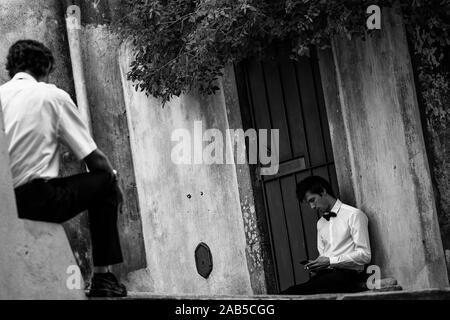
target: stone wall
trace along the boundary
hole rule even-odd
[[[159,101],[135,90],[126,77],[131,55],[129,47],[124,46],[120,58],[125,99],[129,124],[133,158],[142,217],[150,281],[149,285],[152,292],[166,294],[250,294],[252,291],[245,253],[246,244],[238,190],[235,165],[177,164],[171,160],[172,149],[178,142],[170,140],[174,130],[184,128],[194,137],[194,121],[202,121],[204,131],[209,128],[215,128],[221,131],[224,137],[228,126],[223,92],[207,98],[192,94],[175,97],[163,107]],[[206,243],[211,249],[214,267],[210,276],[206,280],[197,273],[194,252],[200,242]]]
[[[450,120],[448,116],[444,123],[438,122],[426,116],[424,117],[425,125],[425,139],[430,162],[434,188],[437,201],[438,217],[443,245],[445,251],[448,275],[450,276],[450,128]],[[450,100],[448,100],[446,105],[450,104]]]
[[[369,217],[369,226],[373,251],[372,263],[379,265],[383,276],[394,276],[404,288],[411,289],[449,286],[438,222],[435,202],[421,125],[410,58],[402,18],[390,10],[383,10],[382,30],[366,41],[336,37],[333,42],[333,52],[320,52],[321,71],[339,184],[344,200],[362,209]]]
[[[236,151],[234,155],[241,211],[242,212],[246,242],[246,254],[251,283],[254,294],[275,293],[276,289],[275,281],[276,281],[272,263],[270,248],[269,237],[265,232],[267,228],[264,208],[258,207],[262,204],[255,199],[257,196],[252,183],[252,165],[246,164],[239,164],[237,160],[238,155]],[[228,124],[231,129],[249,129],[243,127],[243,120],[241,116],[241,112],[238,93],[239,88],[236,82],[235,71],[233,65],[228,65],[224,70],[224,75],[222,79],[222,85],[225,101]],[[243,148],[242,152],[246,152]]]
[[[410,46],[412,53],[413,66],[416,76],[415,80],[417,85],[419,106],[421,111],[423,129],[427,152],[432,174],[432,180],[436,201],[439,223],[441,230],[441,235],[446,256],[447,268],[450,277],[450,88],[438,85],[438,90],[434,93],[440,100],[440,105],[447,111],[447,115],[443,117],[437,117],[431,112],[427,112],[426,108],[427,102],[436,106],[436,102],[426,95],[425,90],[426,84],[420,82],[420,77],[418,77],[419,67],[424,67],[421,62],[418,56],[414,54],[413,47],[413,39],[409,35]],[[450,47],[448,45],[441,65],[437,70],[443,74],[447,74],[447,81],[450,81]],[[429,101],[424,100],[429,99]]]
[[[108,25],[116,12],[116,1],[65,1],[61,9],[65,11],[69,3],[75,3],[80,6],[81,18],[81,24],[80,37],[86,86],[94,139],[99,147],[109,158],[114,168],[118,171],[120,184],[125,196],[125,200],[120,212],[118,224],[122,249],[124,256],[124,263],[116,266],[114,270],[124,277],[129,273],[146,267],[145,249],[143,239],[141,215],[138,198],[129,137],[129,133],[118,60],[118,50],[120,42],[110,31]]]
[[[9,47],[18,40],[25,39],[33,39],[42,42],[50,48],[55,58],[55,66],[49,80],[60,88],[68,92],[75,101],[75,96],[69,52],[67,47],[64,15],[59,1],[17,0],[1,0],[0,5],[0,47],[0,85],[9,80],[9,76],[4,68]],[[90,239],[87,226],[87,216],[83,214],[63,225],[68,237],[77,260],[85,277],[91,272],[91,262]],[[61,172],[63,176],[74,174],[84,171],[84,166],[63,147],[61,166]]]
[[[82,41],[83,57],[94,138],[100,148],[105,152],[120,175],[120,181],[125,194],[125,202],[119,218],[119,226],[125,263],[115,268],[119,274],[123,275],[146,266],[141,223],[129,143],[127,123],[119,70],[115,51],[110,50],[117,40],[104,30],[104,17],[109,11],[109,7],[94,8],[91,0],[84,3],[78,3],[82,9],[82,21],[87,23],[83,24],[80,35]],[[64,16],[67,5],[62,1],[15,1],[3,0],[0,4],[0,30],[0,64],[4,66],[8,49],[18,39],[34,39],[42,42],[50,48],[55,58],[55,67],[50,77],[50,82],[67,91],[76,102]],[[76,258],[85,278],[89,278],[92,270],[90,238],[87,215],[84,213],[64,224],[64,228],[68,237]],[[67,176],[85,171],[85,166],[63,147],[62,154],[61,176]],[[9,77],[3,67],[0,70],[0,84],[8,81]]]
[[[120,1],[47,1],[44,6],[40,1],[2,1],[0,5],[2,18],[2,42],[0,54],[5,57],[9,46],[17,40],[25,38],[35,39],[45,43],[55,55],[56,65],[50,81],[70,93],[75,100],[69,52],[67,43],[64,16],[67,5],[76,4],[81,7],[81,26],[80,35],[83,57],[84,70],[94,137],[100,148],[107,154],[118,171],[125,194],[125,203],[119,219],[119,226],[125,259],[125,263],[116,269],[132,290],[166,293],[225,294],[247,294],[252,292],[248,267],[257,269],[261,261],[247,265],[246,252],[256,259],[258,251],[253,242],[251,252],[247,248],[240,203],[235,166],[211,166],[175,167],[166,161],[157,166],[148,159],[160,160],[158,156],[170,155],[170,131],[177,126],[189,126],[196,119],[203,119],[206,126],[217,127],[224,132],[228,126],[223,94],[206,100],[193,95],[171,102],[173,108],[161,109],[157,101],[150,99],[143,101],[126,80],[124,75],[129,57],[118,55],[121,41],[110,32],[109,24],[120,12]],[[65,228],[78,262],[86,279],[91,274],[90,241],[86,214],[66,223]],[[214,269],[207,281],[202,278],[195,271],[194,249],[200,241],[207,242],[213,251]],[[84,171],[83,165],[64,149],[62,174],[67,175]],[[265,292],[264,279],[256,269],[253,286],[255,291],[261,293]],[[9,80],[3,71],[0,75],[3,82]],[[203,176],[203,185],[198,185],[198,175]],[[165,176],[173,169],[177,174]],[[141,135],[151,131],[155,136]],[[156,120],[162,117],[167,118],[162,122]],[[175,237],[168,240],[167,235]],[[178,208],[174,213],[172,207]],[[248,218],[246,224],[251,225]]]

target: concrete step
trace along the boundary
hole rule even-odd
[[[346,294],[329,294],[307,295],[290,296],[286,295],[266,295],[238,296],[216,295],[212,296],[200,295],[163,295],[146,292],[129,292],[128,296],[124,298],[106,298],[109,300],[227,300],[231,301],[236,300],[251,300],[255,301],[262,300],[321,300],[450,300],[450,288],[439,289],[410,290],[381,292],[366,291],[360,293]],[[101,298],[91,298],[93,301]]]

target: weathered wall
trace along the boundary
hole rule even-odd
[[[58,0],[43,1],[37,0],[0,0],[0,66],[0,84],[8,81],[9,77],[4,67],[8,50],[10,46],[16,41],[22,39],[34,39],[45,43],[52,51],[55,57],[55,67],[53,72],[50,77],[50,82],[57,84],[59,87],[73,94],[73,84],[71,81],[71,68],[67,48],[65,44],[65,35],[64,20]]]
[[[118,60],[118,49],[120,42],[109,30],[108,24],[114,14],[114,8],[116,1],[103,1],[96,3],[92,1],[67,1],[63,7],[65,12],[68,3],[76,3],[81,9],[81,26],[80,35],[83,57],[84,71],[94,139],[99,147],[109,158],[114,168],[118,171],[120,184],[125,196],[124,203],[119,216],[118,224],[122,249],[124,257],[124,263],[116,266],[114,270],[124,277],[129,273],[146,267],[145,251],[142,230],[142,225],[131,152],[128,127]]]
[[[72,79],[70,59],[65,37],[64,16],[59,1],[19,0],[1,0],[0,5],[0,84],[8,81],[9,77],[4,67],[8,50],[13,43],[21,39],[33,39],[42,42],[51,49],[55,59],[55,67],[50,77],[50,82],[67,91],[75,98]],[[83,273],[86,277],[90,272],[91,253],[90,248],[90,238],[85,236],[89,232],[87,228],[87,216],[83,214],[63,225],[72,247],[78,263],[81,267]],[[82,172],[85,168],[64,147],[62,153],[61,174],[65,176]]]
[[[438,215],[439,224],[441,229],[441,235],[446,256],[447,270],[450,278],[450,116],[441,122],[435,120],[425,116],[426,130],[425,135],[430,163],[433,175],[433,180],[435,188],[435,193],[437,197]],[[450,106],[450,98],[445,102]]]
[[[333,42],[333,61],[327,52],[320,52],[321,72],[340,189],[347,201],[358,206],[368,214],[373,252],[372,262],[380,266],[383,276],[393,276],[406,288],[423,288],[448,286],[448,282],[433,193],[421,126],[410,59],[401,17],[386,9],[382,13],[382,30],[366,41],[337,38]]]
[[[246,249],[246,254],[251,283],[254,294],[262,294],[270,292],[272,287],[266,284],[270,273],[270,271],[266,273],[267,265],[270,261],[268,257],[270,250],[270,244],[264,243],[264,239],[269,238],[263,236],[265,219],[258,215],[261,211],[257,210],[253,188],[249,164],[237,164],[238,155],[236,150],[234,155],[241,211],[242,210],[245,235],[247,244]],[[247,130],[243,126],[239,101],[238,90],[233,66],[229,65],[224,70],[224,74],[222,83],[229,128]],[[242,148],[242,152],[247,152]]]
[[[441,229],[441,235],[446,256],[447,270],[450,278],[450,88],[446,88],[444,85],[436,84],[437,90],[430,96],[430,83],[425,83],[431,75],[426,73],[430,66],[424,66],[423,62],[415,52],[414,47],[414,37],[407,33],[409,38],[414,70],[416,76],[415,80],[417,85],[419,105],[421,113],[427,152],[432,174],[432,180],[435,193],[439,224]],[[436,70],[441,74],[447,77],[447,81],[450,81],[450,46],[449,44],[444,52],[444,57],[440,67]],[[432,112],[426,110],[427,105],[433,105],[436,109],[440,105],[447,112],[446,116],[438,117]],[[419,77],[420,68],[426,76]],[[439,104],[435,101],[435,97],[439,99]]]
[[[108,25],[120,11],[120,1],[46,1],[1,1],[2,29],[0,55],[6,57],[7,50],[14,41],[24,38],[36,39],[45,43],[55,53],[56,67],[50,81],[74,96],[69,51],[67,46],[64,16],[67,5],[74,3],[81,7],[81,36],[84,66],[94,137],[99,146],[110,158],[118,171],[125,194],[125,203],[119,219],[119,226],[125,263],[116,269],[127,283],[130,290],[146,290],[164,293],[214,293],[219,294],[252,292],[248,268],[256,268],[252,282],[255,292],[264,293],[263,276],[259,275],[258,248],[254,230],[248,232],[250,244],[246,247],[237,183],[236,166],[227,166],[225,171],[221,166],[194,168],[194,176],[204,175],[203,197],[191,190],[191,201],[184,193],[185,189],[176,184],[168,185],[165,190],[157,187],[166,176],[153,180],[155,167],[147,168],[147,155],[144,151],[154,151],[153,145],[144,139],[131,140],[135,144],[133,154],[130,149],[130,134],[127,121],[138,121],[138,129],[133,128],[132,137],[150,129],[159,135],[171,129],[158,122],[159,127],[152,126],[153,122],[142,121],[146,116],[154,122],[153,114],[145,114],[146,104],[129,105],[126,111],[117,53],[120,41],[111,34]],[[64,226],[85,279],[91,274],[90,240],[86,215],[82,215]],[[197,117],[203,117],[207,125],[224,129],[228,127],[223,95],[209,101],[188,97],[182,98],[196,106],[197,111],[188,119],[180,120],[179,126],[190,124]],[[213,251],[215,268],[209,279],[205,280],[196,273],[194,259],[194,250],[199,241],[207,241]],[[83,167],[69,152],[64,152],[62,174],[67,175],[83,171]],[[167,228],[176,233],[181,230],[180,234],[172,241],[162,243],[158,233],[153,234],[153,228],[161,230]],[[189,172],[178,168],[179,179],[185,180],[191,189],[199,188]],[[154,198],[148,188],[158,190],[162,202],[160,210],[152,211]],[[182,220],[170,215],[165,218],[166,210],[173,205],[179,209],[179,216],[189,212]],[[185,108],[172,114],[163,113],[159,115],[183,119],[188,114]],[[140,194],[143,198],[139,202],[134,167],[136,163],[140,166],[137,171],[141,185]],[[140,205],[144,205],[143,218],[147,237],[144,244]],[[188,277],[178,271],[185,263],[189,264]],[[134,90],[126,83],[125,93],[136,99]],[[169,260],[172,256],[166,254],[166,250],[181,253],[177,259]],[[2,82],[9,80],[5,72],[0,72]],[[178,204],[174,202],[181,194],[185,203]],[[179,192],[172,197],[167,197],[176,186]],[[167,142],[157,146],[169,152]],[[52,239],[43,237],[48,246],[53,246]],[[257,259],[251,262],[247,269],[246,257]],[[216,105],[222,113],[215,120]],[[127,120],[127,114],[131,109],[135,114]],[[247,217],[246,225],[252,229],[251,221]],[[244,205],[252,213],[247,200]],[[147,258],[152,262],[146,270]],[[151,221],[152,215],[158,221],[162,224]],[[185,246],[185,250],[180,250],[179,245]],[[60,249],[65,245],[56,243]],[[145,103],[156,103],[147,99]],[[149,246],[145,254],[145,245]],[[202,214],[196,210],[204,210]],[[167,273],[171,278],[168,282]]]
[[[9,159],[4,131],[1,103],[0,104],[0,218],[0,299],[85,299],[83,282],[81,280],[79,289],[70,290],[66,285],[69,276],[66,272],[71,265],[77,265],[62,227],[56,224],[44,223],[18,219],[11,175],[9,167]]]
[[[130,135],[146,245],[151,291],[156,293],[171,294],[250,294],[252,291],[246,259],[246,244],[239,198],[235,165],[177,165],[171,161],[171,148],[177,144],[171,141],[171,135],[174,129],[185,128],[193,135],[194,121],[203,121],[203,130],[210,128],[217,128],[225,135],[225,131],[228,127],[223,93],[204,99],[194,95],[187,95],[172,99],[163,109],[158,100],[146,97],[144,93],[137,93],[131,83],[127,81],[125,75],[130,62],[130,51],[123,47],[121,58],[122,77],[130,131]],[[206,242],[211,249],[213,257],[214,268],[208,279],[202,278],[196,271],[194,251],[199,242]]]
[[[116,56],[117,52],[110,48],[117,48],[116,40],[105,30],[104,21],[109,15],[108,2],[102,1],[102,7],[95,7],[92,1],[80,2],[83,23],[81,34],[86,81],[93,124],[93,134],[98,145],[109,157],[120,176],[120,181],[125,194],[125,202],[118,222],[125,263],[117,266],[116,271],[123,275],[146,266],[141,223],[129,143],[127,123],[119,70]],[[43,42],[51,49],[55,57],[56,65],[50,77],[50,82],[69,92],[75,101],[69,49],[67,42],[64,16],[67,6],[63,1],[39,1],[1,0],[0,5],[0,62],[3,67],[8,49],[18,39],[33,39]],[[83,213],[64,225],[68,238],[86,280],[92,273],[91,248],[87,215]],[[84,167],[67,149],[63,149],[61,175],[66,176],[84,171]],[[0,84],[10,79],[2,67],[0,73]]]

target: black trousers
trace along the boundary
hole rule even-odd
[[[312,294],[335,293],[354,293],[362,290],[358,284],[362,280],[358,272],[354,270],[344,269],[325,269],[319,271],[308,281],[299,285],[295,285],[281,292],[281,294],[290,295],[305,295]]]
[[[15,189],[16,200],[19,218],[45,222],[62,223],[74,217],[83,211],[88,210],[89,224],[91,236],[93,260],[94,266],[104,266],[119,263],[123,261],[117,225],[118,209],[119,204],[113,178],[107,172],[94,172],[90,173],[84,173],[68,177],[45,180],[41,179],[36,179]]]

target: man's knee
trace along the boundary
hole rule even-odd
[[[107,172],[103,171],[98,171],[100,172],[93,172],[89,174],[95,179],[95,180],[99,189],[104,192],[109,192],[113,190],[114,188],[114,184],[115,182],[112,176],[112,175]]]
[[[107,172],[97,172],[99,173],[94,173],[96,174],[96,178],[100,180],[101,189],[101,193],[102,197],[107,199],[112,202],[113,202],[118,205],[119,199],[117,192],[117,187],[116,185],[117,183],[113,176]]]

